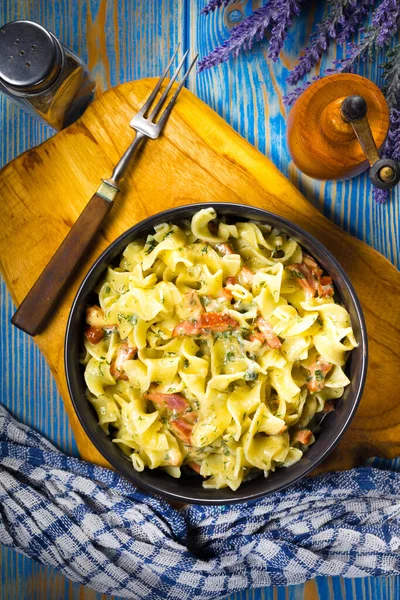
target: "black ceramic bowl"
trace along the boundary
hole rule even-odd
[[[338,262],[319,241],[294,224],[278,216],[263,210],[245,205],[225,203],[211,204],[198,204],[175,208],[157,214],[139,223],[117,238],[98,259],[89,271],[79,289],[71,309],[67,327],[65,346],[65,366],[69,390],[75,410],[84,429],[101,454],[123,475],[140,488],[176,501],[205,504],[223,504],[248,501],[282,489],[304,477],[328,456],[338,442],[351,421],[359,403],[365,381],[367,365],[367,333],[360,303],[348,278]],[[229,489],[211,490],[203,489],[201,478],[196,475],[184,475],[179,479],[174,479],[160,469],[136,472],[130,462],[98,425],[96,412],[86,399],[83,368],[79,361],[85,318],[85,309],[96,285],[103,276],[108,265],[115,264],[127,244],[136,239],[146,237],[157,224],[191,218],[196,211],[206,207],[214,207],[219,215],[225,215],[236,221],[252,219],[265,222],[276,227],[293,238],[314,257],[332,278],[341,301],[350,313],[354,333],[359,345],[351,354],[346,370],[351,383],[345,389],[344,396],[336,403],[336,410],[328,414],[322,423],[316,441],[300,461],[289,468],[279,468],[267,478],[262,477],[243,483],[236,492]]]

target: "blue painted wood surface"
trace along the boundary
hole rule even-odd
[[[395,192],[387,205],[379,206],[373,203],[370,185],[365,175],[344,183],[324,183],[313,181],[298,172],[290,161],[285,142],[286,113],[281,99],[287,90],[285,78],[306,40],[312,24],[324,11],[324,2],[309,2],[310,7],[292,30],[280,61],[272,65],[266,58],[267,40],[260,43],[251,53],[208,72],[190,78],[189,87],[220,114],[242,135],[264,153],[299,187],[309,200],[334,222],[374,247],[399,266],[399,191]],[[87,61],[100,90],[134,78],[158,75],[177,42],[198,50],[202,56],[227,36],[230,27],[229,10],[238,9],[234,16],[239,17],[260,5],[260,0],[234,2],[231,8],[206,17],[198,15],[205,0],[3,0],[0,9],[0,24],[21,17],[41,22]],[[50,372],[32,340],[9,324],[14,308],[5,286],[1,282],[0,400],[19,418],[39,430],[66,452],[77,456],[77,448],[60,398]],[[68,581],[57,572],[37,564],[5,548],[0,547],[1,574],[0,600],[55,600],[100,599],[106,597]],[[321,578],[303,585],[274,589],[252,590],[231,596],[231,600],[332,600],[394,600],[400,597],[400,578],[350,580]],[[52,135],[51,129],[20,110],[1,96],[0,101],[1,165]],[[376,56],[372,64],[363,65],[359,72],[379,83],[381,56]],[[322,69],[341,54],[341,49],[333,46],[321,65]]]

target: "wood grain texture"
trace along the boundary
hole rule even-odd
[[[347,272],[362,302],[369,334],[370,366],[365,392],[354,422],[333,456],[322,467],[326,469],[345,468],[361,464],[371,456],[393,457],[400,453],[400,407],[392,392],[400,387],[400,371],[393,371],[392,364],[399,361],[400,335],[400,316],[398,310],[400,291],[400,275],[388,261],[369,247],[340,230],[314,209],[270,161],[242,139],[214,112],[188,91],[184,90],[161,138],[154,142],[150,141],[142,148],[121,184],[123,192],[105,223],[93,249],[80,263],[80,279],[98,254],[114,239],[132,225],[153,214],[171,207],[195,202],[210,201],[242,202],[270,210],[293,221],[314,235],[330,249]],[[5,232],[0,243],[2,273],[17,305],[23,299],[84,208],[101,177],[110,173],[113,165],[129,145],[134,134],[127,125],[130,116],[136,112],[148,96],[156,80],[141,80],[119,86],[105,93],[92,104],[81,119],[34,150],[28,151],[0,171],[0,193],[5,200],[0,215],[0,229]],[[35,338],[54,374],[68,411],[81,455],[88,460],[105,464],[77,422],[66,387],[62,351],[67,317],[79,282],[75,280],[68,288],[47,328]]]
[[[314,22],[322,16],[327,3],[313,0],[307,4],[302,17],[296,20],[279,62],[275,65],[266,59],[267,42],[256,45],[251,52],[212,70],[190,78],[189,87],[273,162],[304,194],[311,203],[337,225],[376,248],[392,262],[399,265],[400,236],[399,193],[397,188],[386,207],[377,205],[372,200],[370,184],[366,175],[344,182],[319,183],[300,173],[292,164],[285,142],[287,112],[281,98],[288,90],[285,79],[312,28]],[[177,43],[204,54],[226,38],[233,23],[229,16],[230,6],[206,18],[198,16],[205,0],[78,0],[5,0],[0,6],[0,24],[19,18],[32,18],[49,28],[88,63],[101,89],[140,77],[157,76]],[[0,385],[1,401],[23,421],[38,429],[64,451],[77,455],[77,449],[63,404],[50,371],[33,340],[8,324],[15,308],[3,282],[0,286]],[[6,548],[0,548],[0,599],[105,600],[105,596],[73,583],[60,574]],[[391,600],[400,598],[400,578],[344,580],[337,578],[320,578],[307,584],[282,588],[253,590],[233,595],[230,600]],[[17,106],[0,96],[0,166],[24,151],[35,146],[53,134],[51,129],[20,110]],[[378,83],[382,82],[379,65],[383,57],[381,52],[372,62],[362,65],[358,72]],[[327,57],[320,62],[313,74],[318,74],[344,51],[332,44]],[[241,0],[233,3],[244,15],[260,5],[261,0]]]

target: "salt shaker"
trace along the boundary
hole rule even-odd
[[[6,24],[0,28],[0,90],[30,112],[34,112],[56,129],[60,130],[76,120],[93,99],[95,84],[81,59],[59,42],[53,34],[37,23],[25,20],[18,20]]]

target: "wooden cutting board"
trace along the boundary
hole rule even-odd
[[[160,140],[147,142],[137,156],[122,184],[123,189],[93,249],[81,266],[80,271],[46,330],[35,338],[55,377],[66,407],[82,457],[98,464],[107,464],[84,433],[75,414],[68,394],[64,372],[63,344],[67,317],[78,286],[94,259],[120,234],[137,222],[161,210],[185,204],[206,201],[240,202],[264,208],[293,221],[318,238],[335,255],[350,277],[362,303],[368,329],[370,355],[368,376],[365,391],[354,421],[336,450],[324,464],[323,469],[341,469],[361,464],[370,456],[394,457],[400,454],[400,315],[399,311],[400,273],[384,257],[362,242],[343,232],[316,210],[270,161],[242,138],[205,104],[188,91],[184,89]],[[154,85],[155,80],[148,79],[124,84],[108,91],[93,103],[79,121],[35,149],[25,152],[0,171],[0,262],[1,270],[16,305],[21,302],[97,188],[102,177],[109,177],[114,165],[130,143],[134,135],[128,124]]]

